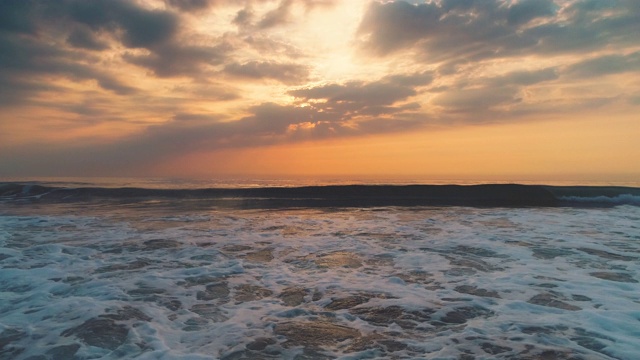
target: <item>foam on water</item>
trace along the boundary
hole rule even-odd
[[[190,209],[183,206],[57,204],[2,206],[0,213],[0,359],[89,359],[93,358],[188,359],[314,358],[541,359],[636,359],[640,351],[640,207],[623,206],[612,208],[411,208],[252,210]]]

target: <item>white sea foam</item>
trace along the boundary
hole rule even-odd
[[[0,358],[37,359],[46,357],[171,359],[324,358],[533,359],[553,355],[557,358],[634,360],[640,351],[640,234],[639,207],[487,209],[454,207],[317,210],[240,211],[162,207],[85,206],[76,204],[41,207],[22,205],[0,209],[0,344]]]

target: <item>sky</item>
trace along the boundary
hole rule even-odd
[[[495,179],[640,181],[640,0],[444,0],[410,1],[321,0],[0,0],[0,177],[65,176],[153,176],[207,178],[230,176],[294,177],[298,176],[387,177],[437,179]]]

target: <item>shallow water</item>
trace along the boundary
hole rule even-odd
[[[0,359],[89,359],[93,358],[186,359],[340,358],[513,359],[636,359],[640,350],[640,207],[624,206],[608,208],[469,208],[465,207],[417,208],[235,210],[210,208],[177,202],[39,204],[4,204],[0,209]]]

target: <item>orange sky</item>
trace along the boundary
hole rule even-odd
[[[634,0],[598,2],[588,0],[386,1],[348,0],[98,0],[94,1],[66,0],[58,3],[8,2],[0,3],[0,140],[0,176],[159,176],[182,177],[261,176],[273,177],[312,176],[443,179],[633,181],[640,179],[640,116],[640,3]]]

